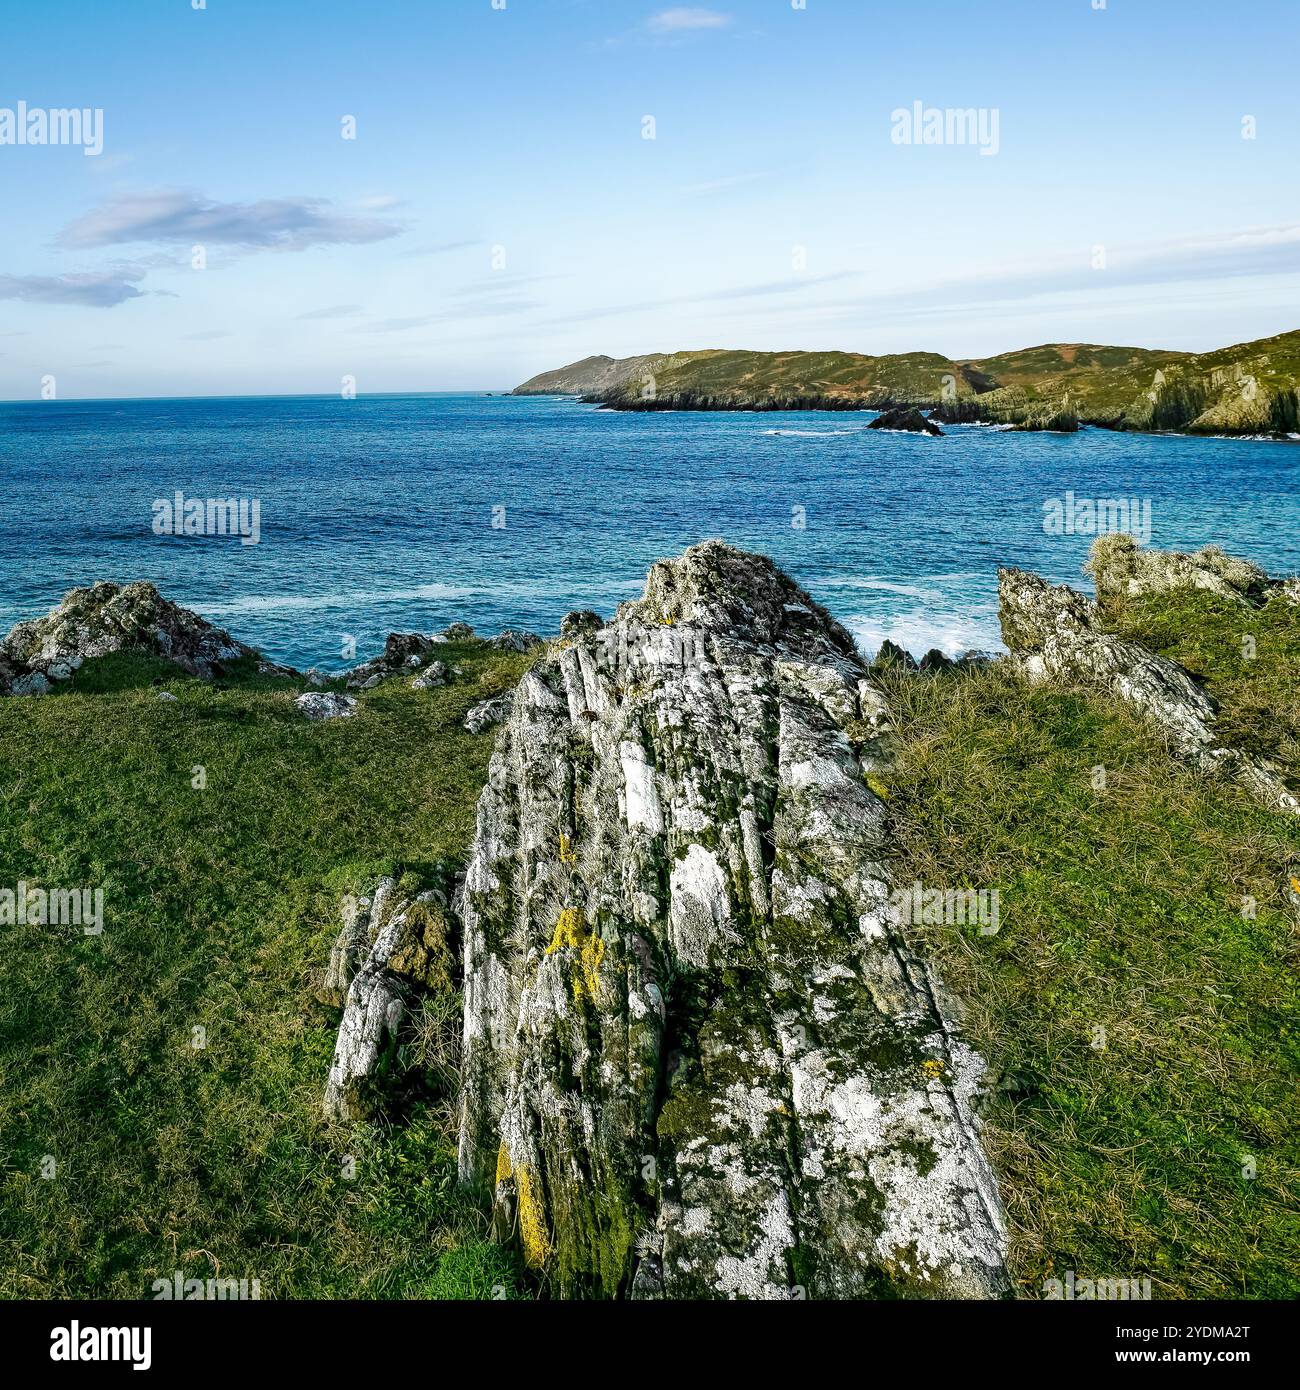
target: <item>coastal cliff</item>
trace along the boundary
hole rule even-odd
[[[1084,424],[1121,430],[1282,436],[1300,431],[1300,335],[1299,331],[1202,354],[1080,344],[1052,344],[976,360],[951,360],[933,352],[872,356],[841,352],[760,352],[712,350],[622,359],[593,358],[529,380],[514,390],[516,395],[571,393],[616,410],[884,410],[902,407],[928,409],[941,422],[1001,424],[1015,428],[1071,431]]]

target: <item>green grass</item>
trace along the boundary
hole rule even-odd
[[[0,882],[105,888],[105,932],[92,939],[71,928],[6,926],[0,962],[0,1296],[144,1298],[155,1277],[257,1277],[264,1297],[531,1297],[515,1258],[488,1242],[484,1216],[456,1189],[453,1123],[456,998],[429,1001],[414,1043],[429,1083],[404,1098],[396,1122],[333,1131],[319,1114],[339,1014],[315,995],[337,926],[340,895],[369,887],[382,870],[422,877],[432,865],[464,856],[492,738],[467,735],[460,725],[468,705],[513,684],[530,660],[469,642],[439,650],[464,673],[444,690],[420,693],[399,679],[364,695],[357,718],[312,725],[293,709],[297,686],[243,669],[211,687],[145,658],[123,654],[87,665],[66,694],[0,701]],[[46,1154],[58,1163],[53,1179],[40,1175]],[[198,765],[206,769],[206,789],[191,786]],[[206,1047],[192,1047],[195,1027],[206,1029]]]
[[[1238,601],[1197,589],[1181,589],[1159,594],[1110,598],[1102,607],[1109,628],[1181,664],[1205,686],[1218,705],[1217,729],[1223,742],[1276,761],[1293,781],[1300,775],[1300,606],[1275,593],[1262,608],[1254,609]]]
[[[1282,869],[1298,845],[1295,819],[1266,812],[1235,790],[1173,764],[1156,733],[1123,705],[1048,686],[1028,687],[1010,669],[929,678],[892,671],[883,675],[901,732],[898,764],[886,787],[899,836],[898,881],[935,887],[999,889],[1002,925],[995,936],[958,926],[928,925],[915,929],[951,989],[965,1002],[968,1033],[990,1064],[997,1087],[985,1135],[1001,1181],[1011,1228],[1013,1274],[1025,1296],[1039,1297],[1048,1277],[1151,1277],[1155,1297],[1294,1297],[1300,1294],[1300,1133],[1294,1119],[1300,1084],[1300,937]],[[1093,767],[1107,769],[1105,790],[1093,790]],[[1254,919],[1242,915],[1244,896],[1258,900]]]

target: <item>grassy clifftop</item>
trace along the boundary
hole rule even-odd
[[[103,936],[38,925],[6,925],[0,970],[0,1297],[147,1297],[154,1278],[259,1278],[264,1297],[527,1297],[548,1287],[489,1237],[484,1214],[457,1189],[454,1141],[460,1004],[454,990],[425,1004],[405,1073],[418,1077],[375,1123],[338,1130],[320,1112],[339,1011],[319,996],[343,893],[366,891],[383,871],[418,885],[433,865],[459,861],[469,843],[492,740],[461,728],[470,705],[515,683],[532,658],[468,641],[439,649],[458,674],[446,688],[419,692],[402,676],[363,693],[356,718],[310,724],[292,706],[300,683],[243,669],[211,685],[131,652],[90,661],[55,695],[0,700],[0,886],[102,884],[107,895]],[[895,882],[1000,890],[1002,923],[995,936],[957,925],[923,925],[924,946],[967,1007],[966,1027],[997,1077],[986,1133],[1012,1226],[1012,1274],[1021,1295],[1037,1299],[1049,1277],[1150,1277],[1155,1297],[1296,1297],[1300,1292],[1300,1139],[1292,1119],[1300,1069],[1300,906],[1284,867],[1300,859],[1296,819],[1262,808],[1237,787],[1176,763],[1151,725],[1116,700],[1054,684],[1028,685],[1006,664],[939,675],[882,671],[899,736],[893,769],[872,779],[890,809]],[[1300,608],[1276,595],[1258,610],[1201,590],[1109,600],[1110,628],[1186,665],[1216,697],[1227,736],[1300,776]]]
[[[592,358],[524,382],[514,394],[574,393],[624,410],[697,410],[882,409],[905,405],[939,409],[947,418],[1018,424],[1067,419],[1111,428],[1233,434],[1284,433],[1300,430],[1300,331],[1202,354],[1083,344],[1048,344],[987,358],[958,361],[925,352],[873,356],[844,352],[764,352],[716,349],[622,359]]]

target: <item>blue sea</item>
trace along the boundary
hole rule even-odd
[[[335,670],[377,652],[389,630],[433,632],[461,619],[487,634],[509,625],[553,634],[564,612],[583,606],[606,614],[640,592],[650,563],[711,536],[770,554],[851,629],[869,654],[887,637],[913,651],[997,649],[996,568],[1010,563],[1080,586],[1091,534],[1046,535],[1043,509],[1053,499],[1130,498],[1149,503],[1153,546],[1184,549],[1215,541],[1279,574],[1300,570],[1300,446],[1286,442],[1123,435],[1092,429],[1073,435],[1023,434],[976,426],[952,427],[939,439],[866,430],[869,415],[836,413],[615,413],[561,398],[513,398],[481,394],[0,403],[0,628],[51,609],[67,589],[102,579],[145,580],[280,661]],[[154,502],[186,495],[257,500],[261,519],[257,545],[228,536],[154,534]]]

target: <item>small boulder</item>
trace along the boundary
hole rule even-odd
[[[445,686],[448,682],[449,675],[447,666],[442,661],[434,661],[411,682],[414,689],[427,690]]]
[[[513,692],[507,692],[478,703],[469,710],[464,721],[464,729],[473,734],[479,734],[505,721],[510,715],[514,700]]]
[[[354,698],[340,693],[311,691],[300,695],[295,702],[296,707],[311,721],[320,721],[350,717],[357,713],[358,705]]]
[[[590,610],[575,610],[565,615],[561,620],[559,636],[563,640],[573,640],[587,633],[594,633],[603,627],[604,621],[598,614]]]
[[[473,640],[476,635],[473,627],[463,622],[457,621],[449,625],[442,634],[445,640],[458,642]]]

